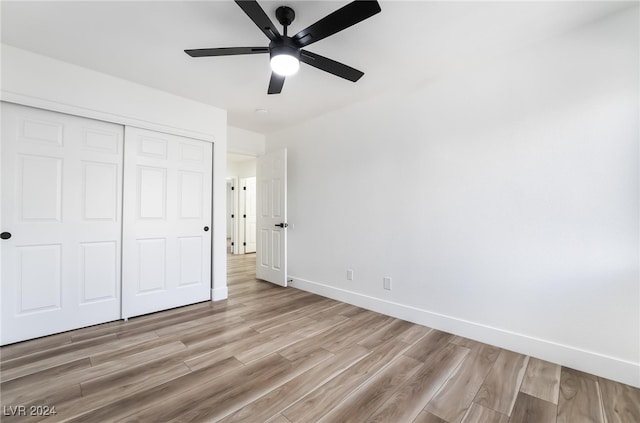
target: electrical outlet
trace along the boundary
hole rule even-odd
[[[391,277],[384,277],[383,282],[383,286],[385,290],[391,290],[392,288],[392,281]]]
[[[354,271],[351,269],[347,269],[347,280],[352,281],[354,280]]]

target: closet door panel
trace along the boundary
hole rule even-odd
[[[10,233],[11,237],[0,241],[2,259],[2,325],[1,344],[6,344],[114,320],[120,319],[120,271],[123,126],[2,102],[2,177],[1,190],[2,232]]]
[[[135,128],[128,126],[125,130],[125,155],[123,237],[123,317],[131,317],[211,299],[211,220],[212,144],[207,142]]]

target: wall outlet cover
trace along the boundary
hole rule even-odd
[[[385,290],[391,290],[392,286],[392,281],[391,277],[384,277],[383,282],[383,286]]]

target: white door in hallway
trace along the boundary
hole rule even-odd
[[[127,318],[211,299],[212,143],[130,127],[125,127],[125,139],[123,238],[123,276],[122,287],[123,317]]]
[[[287,287],[287,149],[282,149],[257,158],[257,176],[256,180],[257,190],[257,249],[256,274],[257,278],[282,286]]]
[[[257,218],[256,205],[256,177],[251,177],[242,179],[244,203],[243,219],[244,221],[244,253],[256,253],[256,240],[257,236],[256,231]]]
[[[2,158],[1,209],[3,238],[0,242],[2,261],[2,320],[1,343],[6,344],[114,320],[120,319],[120,285],[122,153],[123,128],[119,125],[2,102]]]

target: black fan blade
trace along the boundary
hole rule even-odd
[[[235,1],[238,5],[260,29],[268,38],[272,41],[280,36],[279,32],[262,8],[255,0],[237,0]]]
[[[353,1],[303,30],[292,37],[299,47],[304,47],[343,30],[364,20],[380,12],[381,8],[377,1]]]
[[[231,48],[213,48],[197,49],[183,50],[192,57],[204,57],[217,56],[240,55],[252,54],[269,53],[269,47],[233,47]]]
[[[354,68],[333,60],[305,50],[301,50],[300,55],[300,61],[314,67],[350,81],[355,82],[361,78],[364,74],[364,73]]]
[[[285,76],[283,76],[279,75],[274,72],[272,72],[268,90],[268,94],[277,94],[281,93],[285,79]]]

